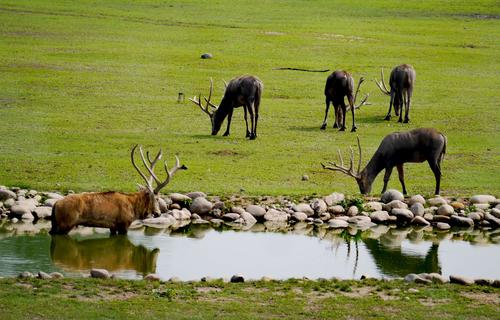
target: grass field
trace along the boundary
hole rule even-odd
[[[335,160],[337,147],[345,150],[356,142],[356,133],[333,131],[331,115],[327,131],[319,131],[324,114],[324,82],[328,74],[272,70],[278,67],[350,70],[356,81],[361,75],[368,79],[362,90],[370,93],[371,106],[363,107],[356,117],[366,163],[386,133],[420,127],[436,127],[448,136],[448,151],[443,164],[442,193],[446,195],[469,195],[473,193],[500,193],[499,89],[500,85],[500,7],[496,1],[173,1],[46,1],[1,0],[0,8],[0,184],[50,190],[133,190],[140,179],[130,164],[129,151],[136,142],[155,150],[162,146],[171,164],[175,153],[189,167],[189,171],[179,173],[165,192],[201,190],[211,194],[327,194],[333,191],[359,193],[354,179],[320,169],[320,161]],[[215,103],[220,100],[223,90],[222,80],[246,73],[258,75],[265,84],[257,141],[247,141],[244,137],[243,110],[234,112],[231,137],[210,136],[209,119],[190,102],[177,103],[178,91],[189,97],[199,93],[207,94],[210,76],[215,79]],[[387,75],[392,67],[401,63],[413,64],[417,73],[410,124],[383,121],[388,105],[388,98],[382,95],[372,80],[384,66]],[[428,194],[434,191],[434,178],[426,163],[406,165],[406,180],[409,192]],[[376,181],[373,191],[379,193],[382,183],[382,174]],[[201,60],[200,54],[211,52],[215,59]],[[390,187],[401,188],[394,172]],[[309,175],[309,181],[300,181],[303,174]]]
[[[14,319],[177,319],[362,319],[498,319],[500,288],[452,285],[448,284],[434,285],[407,284],[402,281],[385,282],[377,280],[355,281],[338,281],[334,280],[306,281],[293,279],[285,281],[238,283],[209,282],[171,283],[154,283],[142,281],[81,279],[45,280],[0,279],[0,317],[5,320]]]

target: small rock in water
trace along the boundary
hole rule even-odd
[[[347,212],[347,215],[353,217],[351,216],[355,216],[358,215],[359,211],[358,207],[356,206],[350,206]]]
[[[374,201],[372,201],[364,204],[364,209],[367,211],[382,211],[382,203]]]
[[[451,228],[449,224],[447,223],[441,222],[439,222],[436,224],[436,228],[440,230],[447,230]]]
[[[415,216],[423,216],[425,212],[425,210],[424,205],[419,202],[415,202],[417,203],[412,204],[410,208],[410,210],[414,215]]]
[[[105,279],[110,278],[110,276],[109,272],[105,269],[91,269],[90,274],[91,277],[94,278],[101,278]]]
[[[201,214],[202,215],[206,214],[212,210],[213,206],[211,202],[206,199],[202,197],[198,197],[193,200],[189,210],[193,213]]]

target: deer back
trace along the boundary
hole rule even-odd
[[[413,88],[414,80],[415,82],[416,74],[414,68],[410,65],[406,64],[402,64],[394,68],[391,73],[390,78],[390,83],[391,91],[400,92]]]
[[[354,81],[352,77],[348,72],[344,71],[335,71],[327,78],[325,86],[325,96],[326,96],[333,100],[335,99],[338,100],[342,99],[346,96],[352,96],[354,88]]]

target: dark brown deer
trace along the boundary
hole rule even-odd
[[[346,130],[345,121],[346,113],[350,108],[352,115],[352,119],[353,123],[351,131],[352,132],[356,131],[357,127],[355,125],[354,110],[359,108],[366,103],[368,96],[367,94],[359,105],[355,106],[357,96],[361,84],[364,80],[364,78],[360,78],[355,94],[353,96],[354,85],[354,81],[351,75],[345,71],[334,71],[327,79],[324,92],[325,96],[326,107],[324,120],[321,129],[324,130],[327,126],[327,119],[330,103],[331,102],[334,107],[335,119],[333,128],[340,128],[339,132]],[[343,98],[347,96],[349,107],[348,109]]]
[[[410,104],[413,91],[413,88],[416,77],[416,73],[413,67],[407,64],[402,64],[393,69],[390,75],[390,90],[388,90],[385,84],[384,79],[383,68],[381,71],[381,82],[375,81],[380,90],[385,94],[391,97],[390,100],[389,110],[384,120],[391,120],[391,110],[393,105],[396,116],[400,115],[398,122],[408,123],[410,119],[409,118]],[[403,104],[405,108],[405,120],[402,120]]]
[[[223,122],[226,117],[228,118],[227,124],[227,128],[223,136],[228,136],[230,133],[230,126],[234,108],[243,106],[246,129],[246,137],[252,140],[257,138],[257,124],[259,116],[259,110],[260,102],[263,90],[263,82],[255,76],[247,75],[232,79],[226,86],[225,92],[219,106],[214,105],[210,100],[212,95],[213,85],[212,79],[210,79],[210,90],[208,98],[204,97],[205,102],[205,106],[202,105],[201,96],[190,98],[192,102],[199,106],[201,110],[209,116],[212,124],[212,135],[216,135],[219,131]],[[249,131],[248,126],[247,113],[250,114],[251,127]]]
[[[145,181],[146,185],[141,187],[141,191],[129,194],[116,192],[85,193],[69,195],[55,203],[52,210],[52,223],[51,234],[66,234],[74,227],[79,225],[91,227],[96,227],[109,228],[112,235],[117,233],[126,234],[128,228],[133,221],[137,219],[143,219],[150,214],[160,215],[158,200],[160,190],[168,184],[178,169],[187,169],[184,165],[180,165],[178,157],[176,155],[176,164],[170,171],[165,160],[164,164],[167,175],[165,181],[160,181],[154,172],[154,168],[156,164],[162,157],[161,149],[152,161],[147,152],[147,160],[143,153],[142,147],[139,146],[140,156],[144,165],[149,173],[149,179],[137,166],[134,159],[134,153],[138,146],[136,144],[131,151],[131,160],[134,167]],[[153,181],[156,182],[156,188],[153,188]]]
[[[361,194],[366,194],[371,192],[372,184],[378,174],[385,169],[384,182],[382,193],[385,192],[391,174],[394,167],[397,167],[400,181],[403,189],[403,193],[407,195],[404,179],[403,164],[410,162],[422,162],[427,161],[434,174],[436,182],[435,194],[439,194],[440,190],[440,185],[441,171],[440,164],[445,155],[447,141],[446,137],[435,129],[431,128],[420,128],[405,132],[397,132],[387,135],[383,140],[375,153],[364,169],[360,172],[361,162],[361,150],[359,138],[357,138],[359,153],[359,159],[357,172],[353,172],[354,156],[354,150],[350,148],[351,153],[350,164],[349,168],[345,167],[339,149],[340,166],[333,162],[327,162],[328,165],[322,164],[322,168],[341,172],[355,178],[358,184]]]

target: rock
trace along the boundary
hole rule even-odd
[[[500,209],[494,208],[492,210],[491,208],[490,214],[497,218],[500,218]]]
[[[472,227],[474,226],[474,222],[471,218],[458,216],[459,215],[452,215],[450,221],[451,224],[453,225],[467,227]]]
[[[194,200],[195,199],[199,197],[201,197],[206,198],[207,196],[204,192],[198,191],[194,191],[196,192],[190,192],[186,194],[185,195]]]
[[[193,221],[190,223],[195,224],[209,224],[210,222],[206,220],[200,218],[200,219],[191,220]]]
[[[203,219],[197,214],[191,214],[191,220],[198,220]]]
[[[55,199],[49,198],[44,201],[44,206],[51,207],[53,207],[58,200],[59,199]]]
[[[447,200],[441,197],[436,197],[434,198],[428,199],[427,202],[430,206],[438,206],[438,207],[442,205],[447,204]]]
[[[405,203],[399,200],[395,200],[383,205],[383,209],[387,211],[391,211],[393,209],[408,209],[408,205]]]
[[[15,204],[17,205],[13,205],[10,209],[10,216],[13,217],[20,218],[25,215],[31,215],[31,207],[28,207],[23,205]]]
[[[303,181],[308,181],[309,180],[309,176],[307,175],[303,175],[301,179]]]
[[[363,206],[366,211],[382,211],[382,203],[374,201],[372,201],[364,204],[364,206]]]
[[[216,201],[213,205],[213,207],[214,211],[215,209],[222,210],[226,208],[225,203],[221,201]]]
[[[175,218],[177,220],[190,220],[192,214],[188,209],[184,208],[180,210],[176,209],[174,209],[170,212],[174,219]],[[202,199],[201,197],[200,199]]]
[[[475,284],[483,286],[489,286],[493,285],[494,281],[490,279],[475,279],[474,282]]]
[[[16,199],[17,196],[16,195],[14,192],[7,189],[0,189],[0,201],[3,201],[9,199]]]
[[[264,217],[266,213],[266,209],[260,206],[256,205],[249,205],[246,207],[246,211],[256,218],[258,219]]]
[[[307,215],[305,213],[301,212],[293,212],[292,214],[292,218],[297,221],[305,221],[307,219]]]
[[[64,196],[58,193],[50,192],[49,192],[45,193],[45,194],[48,199],[54,199],[59,200],[64,198]]]
[[[191,200],[191,198],[186,195],[178,193],[170,193],[169,196],[173,203],[183,203],[187,202]]]
[[[420,195],[414,195],[408,200],[408,204],[410,207],[416,203],[421,203],[419,204],[425,205],[425,201],[426,202],[424,197]]]
[[[64,278],[64,275],[58,272],[54,272],[50,273],[51,278],[56,279],[60,279]]]
[[[329,206],[328,211],[331,213],[335,215],[337,215],[345,213],[345,209],[340,205],[335,205],[330,207]]]
[[[280,222],[284,222],[288,221],[289,214],[288,214],[284,212],[273,209],[269,209],[264,216],[264,219],[267,221]]]
[[[220,219],[212,219],[209,221],[212,225],[217,226],[218,226],[224,223],[224,221]]]
[[[344,200],[345,198],[344,194],[335,192],[323,198],[323,199],[327,205],[328,206],[332,206],[337,204]]]
[[[322,225],[323,224],[323,220],[322,220],[318,218],[317,218],[313,220],[313,223],[318,225]]]
[[[414,288],[409,288],[408,291],[408,293],[417,293],[420,291],[418,289]]]
[[[450,216],[455,213],[454,209],[451,205],[445,204],[443,205],[442,205],[438,208],[437,213],[439,215]]]
[[[347,228],[349,225],[350,224],[346,221],[339,219],[332,219],[328,221],[328,226],[332,228]]]
[[[208,213],[212,210],[213,206],[211,202],[206,199],[202,197],[199,197],[194,199],[192,203],[191,202],[190,210],[192,213],[196,213],[202,215],[204,215]]]
[[[243,276],[239,275],[233,275],[230,280],[231,283],[241,283],[245,282],[245,280]]]
[[[213,57],[214,56],[210,53],[205,53],[201,55],[201,59],[212,59]]]
[[[435,215],[434,214],[432,222],[433,221],[434,222],[439,222],[450,223],[451,218],[449,217],[451,216]]]
[[[422,203],[418,202],[415,202],[412,206],[411,204],[410,211],[412,212],[414,216],[423,216],[425,212],[425,209]]]
[[[101,278],[105,279],[110,278],[111,275],[109,273],[106,269],[102,269],[93,268],[90,272],[90,276],[93,278]]]
[[[489,213],[485,213],[484,216],[484,220],[488,221],[489,222],[491,226],[496,227],[500,227],[500,219],[496,217]]]
[[[292,209],[296,212],[302,212],[308,215],[308,217],[314,215],[314,211],[309,204],[303,203],[299,203],[301,204],[294,205]]]
[[[324,213],[319,214],[319,219],[323,221],[326,221],[331,219],[331,214],[327,212],[322,212]]]
[[[12,198],[10,198],[6,200],[3,203],[4,207],[8,209],[12,207],[12,206],[16,204],[16,201]]]
[[[144,280],[153,281],[160,281],[160,279],[159,275],[158,275],[154,273],[150,273],[143,277]]]
[[[426,226],[431,224],[421,216],[416,216],[411,220],[411,224],[414,225],[422,225]]]
[[[436,214],[437,212],[437,210],[438,208],[434,206],[426,208],[425,208],[424,212],[426,212],[423,214]]]
[[[392,215],[396,216],[398,220],[412,220],[414,217],[413,213],[410,210],[406,209],[399,208],[395,208],[391,210],[391,215]]]
[[[30,212],[28,213],[26,213],[21,216],[21,219],[24,221],[33,221],[35,219],[34,215]]]
[[[35,208],[34,213],[37,219],[43,219],[50,218],[52,214],[52,208],[50,207],[43,206]]]
[[[168,211],[168,206],[166,202],[163,198],[158,198],[158,202],[159,208],[161,213],[164,213]]]
[[[474,204],[474,207],[478,210],[482,211],[486,210],[490,208],[490,205],[486,203],[476,203],[478,204]]]
[[[452,283],[464,285],[470,285],[474,284],[474,280],[470,278],[461,276],[454,275],[450,275],[449,278],[450,279],[450,283]]]
[[[244,212],[246,212],[245,209],[244,209],[240,206],[232,206],[230,210],[232,212],[237,213],[241,215]],[[265,214],[265,209],[264,212]]]
[[[495,202],[496,198],[495,196],[489,195],[476,195],[470,198],[470,203],[475,204],[488,204],[494,202]]]
[[[454,201],[449,204],[455,209],[453,210],[464,210],[465,208],[465,204],[461,202],[457,201]]]
[[[335,217],[334,218],[334,219],[346,221],[347,222],[350,217],[344,216],[337,216]]]
[[[371,221],[375,222],[376,223],[384,223],[388,221],[389,219],[389,215],[387,211],[384,211],[381,210],[373,212],[370,215]]]
[[[359,210],[357,206],[350,206],[347,212],[347,216],[352,216],[350,217],[358,215],[359,211]]]
[[[327,210],[327,206],[326,202],[322,199],[314,199],[311,204],[310,206],[316,214],[320,214],[326,212]]]
[[[176,221],[176,220],[173,216],[169,215],[164,215],[166,216],[162,216],[153,218],[148,218],[143,220],[142,223],[146,225],[159,225],[166,226],[174,224]]]
[[[388,203],[394,200],[404,201],[404,196],[400,191],[393,189],[388,189],[381,197],[381,202],[386,203]]]
[[[19,278],[24,279],[29,278],[33,278],[34,276],[31,272],[25,271],[21,273],[20,273],[18,277]]]
[[[42,271],[39,271],[37,276],[40,280],[41,279],[47,280],[52,278],[51,275],[46,273]]]
[[[449,280],[440,274],[438,273],[429,273],[428,275],[427,273],[426,279],[433,281],[431,282],[440,283],[447,283],[448,281]]]
[[[425,213],[423,217],[425,220],[429,221],[433,221],[434,219],[434,215],[429,213]]]
[[[479,222],[483,219],[483,215],[482,215],[478,212],[470,212],[467,217],[473,220],[475,224]]]
[[[251,214],[247,212],[244,212],[240,215],[243,220],[245,225],[250,226],[256,223],[257,221],[255,217]]]
[[[177,203],[171,203],[173,204],[169,205],[169,208],[172,210],[176,209],[179,210],[181,209],[181,206]]]
[[[435,223],[437,224],[435,225],[437,229],[442,230],[447,230],[451,228],[449,224],[447,223],[441,222],[437,222],[439,223]]]
[[[406,275],[404,278],[405,281],[411,283],[413,282],[418,283],[427,284],[432,283],[432,281],[427,279],[425,279],[416,274],[413,273]]]
[[[240,218],[241,216],[239,214],[235,213],[227,213],[222,216],[223,220],[230,221],[234,221]]]

